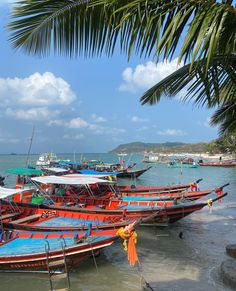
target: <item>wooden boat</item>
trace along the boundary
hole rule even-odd
[[[33,204],[29,204],[19,203],[14,205],[6,201],[2,201],[0,212],[1,212],[0,218],[3,225],[5,229],[11,229],[37,231],[35,230],[46,231],[74,231],[85,230],[89,228],[94,229],[102,230],[109,229],[116,229],[125,226],[134,221],[134,219],[125,219],[121,216],[115,216],[99,214],[92,214],[80,212],[63,210],[58,209],[56,210],[51,210],[47,208],[43,208],[43,204],[39,209],[38,205]]]
[[[122,186],[124,185],[119,185],[118,187],[120,191],[129,193],[136,192],[147,192],[166,193],[171,193],[184,191],[188,189],[190,189],[190,191],[194,191],[198,185],[198,183],[202,181],[202,179],[198,179],[197,181],[191,183],[185,184],[167,185],[157,186],[153,186],[133,185],[128,185]]]
[[[176,205],[171,201],[160,202],[150,201],[125,201],[113,201],[104,200],[104,204],[97,204],[102,202],[99,200],[91,200],[90,203],[88,199],[86,200],[89,204],[82,204],[74,206],[65,206],[64,204],[46,205],[43,204],[39,205],[35,205],[31,203],[19,203],[21,202],[14,203],[18,206],[26,206],[24,207],[43,209],[47,211],[58,211],[60,210],[75,213],[75,212],[80,213],[94,214],[96,215],[100,214],[106,216],[106,221],[110,215],[110,220],[114,223],[123,220],[131,220],[143,219],[149,217],[153,217],[149,221],[153,222],[173,222],[192,213],[193,212],[201,209],[205,206],[218,200],[221,201],[223,197],[227,195],[228,193],[220,194],[215,198],[196,202],[180,203]],[[3,201],[2,201],[2,204],[8,203]],[[146,224],[148,221],[145,221]]]
[[[32,203],[15,202],[11,200],[5,200],[14,195],[24,195],[24,190],[4,188],[0,187],[0,197],[1,201],[0,214],[0,219],[3,226],[7,229],[29,230],[31,231],[35,230],[46,231],[73,231],[84,230],[89,228],[94,229],[116,229],[122,226],[126,226],[130,223],[140,218],[138,215],[130,217],[125,217],[119,213],[116,215],[108,213],[104,215],[103,213],[94,213],[96,214],[80,211],[68,211],[59,206],[75,205],[82,208],[83,204],[76,204],[69,201],[63,201],[55,203],[56,209],[51,210],[44,204],[39,205]],[[89,198],[86,204],[90,204],[90,208],[101,208],[103,202],[108,204],[109,200],[105,199],[104,200],[100,199],[94,200]],[[148,215],[153,215],[154,211],[146,215],[142,215],[142,219],[147,222],[149,218]]]
[[[164,216],[169,219],[168,215],[169,211],[171,215],[183,215],[180,213],[184,212],[188,213],[188,209],[192,209],[194,211],[199,209],[199,205],[203,207],[207,203],[203,202],[193,203],[195,202],[187,203],[182,203],[178,205],[174,205],[174,201],[128,201],[127,202],[118,200],[118,202],[106,199],[103,200],[99,199],[90,199],[75,201],[73,206],[69,202],[70,206],[67,205],[64,200],[58,201],[53,205],[47,205],[43,204],[34,206],[42,209],[61,210],[73,212],[85,213],[90,214],[98,214],[110,216],[111,222],[120,222],[121,219],[130,220],[135,220],[141,218],[149,217],[153,215],[158,212],[158,220],[162,220]],[[32,178],[33,181],[41,183],[72,184],[78,184],[78,178],[74,178],[72,174],[72,176],[63,177],[51,176],[38,177]],[[227,194],[218,193],[218,197],[213,201],[219,200]],[[34,204],[28,203],[23,203],[24,206],[30,207]],[[19,206],[22,205],[21,203],[15,203]],[[82,203],[83,200],[86,203]]]
[[[47,270],[49,265],[53,266],[53,269],[59,269],[66,263],[67,267],[72,267],[78,264],[85,259],[91,256],[95,252],[111,245],[118,237],[116,229],[105,230],[95,231],[91,230],[87,231],[69,232],[38,232],[34,233],[26,232],[14,232],[4,231],[1,233],[0,248],[0,269],[10,271],[40,271]],[[44,250],[48,248],[48,252]]]
[[[149,193],[143,192],[123,193],[120,199],[124,201],[136,200],[139,201],[165,201],[179,199],[191,201],[199,199],[212,193],[213,192],[218,190],[218,188],[216,189],[203,190],[188,192],[184,192],[164,193],[155,193],[151,192]]]
[[[98,195],[101,197],[105,198],[105,195],[108,199],[111,193],[114,194],[114,192],[125,193],[133,193],[133,194],[141,192],[146,193],[152,193],[165,196],[173,196],[174,198],[176,192],[179,193],[177,196],[182,192],[187,190],[194,191],[199,188],[198,183],[203,179],[200,179],[192,183],[186,184],[159,186],[137,186],[133,185],[129,186],[122,186],[115,183],[110,183],[110,178],[108,181],[103,179],[106,177],[110,177],[113,172],[100,172],[92,170],[83,170],[81,174],[77,174],[61,175],[64,171],[60,170],[59,174],[63,177],[72,178],[80,179],[81,182],[80,195],[84,195],[87,196],[91,195],[91,190],[88,186],[89,183],[96,184],[96,190],[93,186],[93,192],[92,190],[94,196]],[[29,189],[28,196],[25,191],[22,200],[20,195],[15,195],[13,200],[20,202],[30,202],[32,194],[32,188],[35,188],[35,186],[29,178],[44,174],[46,173],[43,171],[35,169],[21,168],[12,168],[6,172],[16,175],[16,188],[21,189]],[[58,173],[58,169],[57,171],[52,168],[54,173]],[[48,173],[46,167],[46,172]],[[84,179],[89,178],[86,180]],[[93,179],[96,178],[97,180]]]
[[[199,191],[183,192],[177,192],[169,193],[165,192],[161,193],[149,192],[115,192],[114,190],[107,188],[107,180],[104,188],[105,192],[101,196],[100,189],[96,192],[98,188],[91,189],[91,193],[87,192],[85,195],[77,194],[76,190],[72,190],[68,191],[68,195],[50,195],[50,199],[57,203],[70,203],[74,204],[78,203],[82,203],[83,199],[90,197],[95,198],[105,199],[109,199],[108,201],[120,198],[121,200],[154,201],[181,199],[195,200],[203,197],[209,194],[214,191],[222,191],[223,188],[229,184],[213,189],[200,191],[199,189],[195,189]],[[38,177],[32,178],[33,181],[39,184],[38,187],[43,184],[69,184],[69,185],[81,183],[82,180],[85,184],[86,179],[84,180],[80,178],[76,175],[72,174],[58,177],[52,176],[42,177]],[[101,181],[103,180],[97,179],[96,181]],[[42,201],[44,201],[44,197]]]
[[[211,162],[204,162],[201,160],[200,162],[199,160],[199,165],[203,166],[218,167],[236,167],[236,160],[227,160],[223,161]]]
[[[151,166],[146,168],[136,170],[134,169],[129,169],[129,168],[119,172],[117,175],[118,178],[137,178],[147,171],[151,168]]]
[[[104,167],[100,167],[100,170],[96,169],[87,169],[79,170],[78,172],[82,174],[91,174],[95,176],[99,175],[115,176],[119,178],[136,178],[140,176],[151,168],[151,166],[146,168],[140,169],[133,169],[133,167],[113,168],[107,168],[103,166]]]
[[[104,205],[100,205],[100,207],[93,207],[84,205],[80,208],[76,207],[58,206],[60,205],[52,206],[46,206],[50,209],[61,209],[69,211],[85,212],[98,214],[99,213],[112,215],[120,219],[120,215],[124,219],[136,219],[148,217],[153,217],[151,222],[173,222],[186,216],[190,214],[195,211],[199,210],[208,205],[210,200],[212,204],[216,201],[221,201],[223,197],[224,197],[228,194],[226,193],[220,195],[215,198],[197,202],[182,203],[175,205],[172,204],[168,206],[169,202],[164,203],[164,205],[158,206],[153,205],[155,202],[152,201],[146,202],[146,205],[141,205],[146,201],[136,202],[136,205],[129,201],[126,205],[121,204],[116,206],[111,204],[106,207]],[[155,203],[160,203],[159,201]]]
[[[126,201],[133,200],[142,201],[144,200],[149,201],[147,200],[156,201],[163,201],[183,199],[190,201],[196,200],[201,198],[214,192],[218,195],[222,193],[223,188],[224,188],[230,184],[228,183],[224,185],[213,189],[201,190],[197,187],[195,191],[190,191],[170,192],[164,192],[160,193],[152,192],[134,192],[122,193],[121,191],[121,199]]]
[[[151,166],[146,168],[138,169],[134,169],[135,163],[131,165],[127,166],[121,163],[111,164],[106,164],[102,163],[104,164],[100,164],[93,167],[89,167],[85,170],[93,170],[93,173],[94,175],[104,173],[102,174],[106,173],[108,175],[114,175],[119,178],[136,178],[138,177],[147,171],[151,168]],[[81,169],[77,172],[81,173],[85,173],[87,172],[83,169]]]
[[[69,203],[73,204],[80,203],[85,199],[90,198],[88,197],[93,197],[93,199],[110,201],[115,199],[125,201],[165,201],[183,199],[190,201],[199,199],[214,192],[221,192],[224,187],[228,185],[228,184],[221,187],[214,189],[201,190],[195,191],[175,192],[171,193],[139,192],[126,193],[120,192],[119,193],[110,191],[106,194],[100,195],[96,195],[96,191],[92,196],[90,195],[82,195],[78,194],[62,196],[56,195],[51,195],[50,197],[54,202]],[[42,199],[42,204],[45,198],[41,195]],[[33,200],[36,198],[32,198],[32,202]]]

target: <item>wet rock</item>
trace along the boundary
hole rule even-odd
[[[234,288],[236,288],[236,260],[232,259],[228,259],[228,260],[222,262],[221,267],[221,272],[222,278],[224,283]]]
[[[230,244],[226,246],[226,253],[230,256],[234,258],[236,258],[236,244]]]

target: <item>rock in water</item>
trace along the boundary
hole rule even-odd
[[[229,259],[227,260],[222,262],[221,267],[221,272],[223,280],[224,283],[232,287],[232,288],[236,288],[236,260],[234,259]]]
[[[236,258],[236,244],[230,244],[226,246],[226,253],[233,258]]]

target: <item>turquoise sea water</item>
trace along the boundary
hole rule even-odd
[[[154,290],[233,290],[223,284],[219,272],[221,262],[226,259],[225,246],[230,243],[236,243],[236,168],[222,168],[204,167],[189,169],[170,168],[165,164],[153,164],[151,169],[134,181],[127,179],[119,180],[121,184],[162,185],[180,183],[189,183],[203,177],[203,180],[200,184],[200,189],[213,188],[223,185],[229,182],[229,186],[225,190],[229,193],[221,203],[215,203],[212,209],[207,208],[195,213],[168,227],[139,227],[138,232],[138,239],[137,250],[141,266],[132,268],[128,264],[126,254],[123,250],[122,241],[118,241],[110,247],[105,249],[96,259],[97,269],[92,258],[70,271],[71,290],[142,290],[144,278]],[[18,291],[29,290],[49,290],[49,282],[46,274],[18,274],[0,273],[0,290]],[[9,175],[5,172],[7,168],[25,166],[26,160],[26,155],[0,155],[0,175],[6,176],[7,187],[13,186],[15,182],[15,175]],[[60,154],[57,158],[74,160],[89,159],[98,159],[107,162],[118,162],[117,156],[112,154]],[[142,154],[134,154],[125,158],[130,163],[137,163],[137,168],[146,167],[150,164],[142,164]],[[32,164],[38,159],[38,155],[32,155],[30,159]],[[179,237],[179,232],[183,232],[183,239]]]

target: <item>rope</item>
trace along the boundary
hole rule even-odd
[[[95,256],[91,242],[90,244],[91,250],[94,263],[96,270],[97,274],[98,272],[98,267]]]

